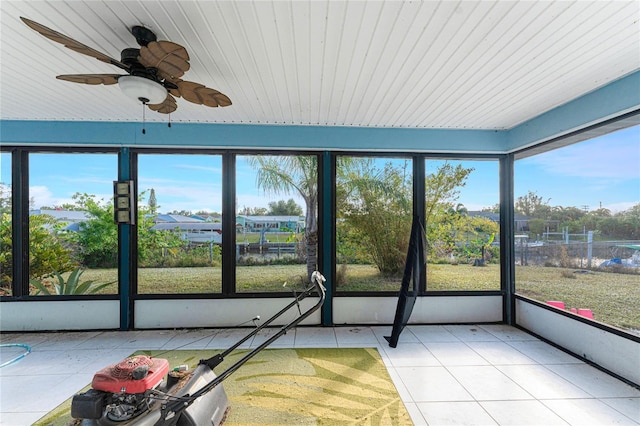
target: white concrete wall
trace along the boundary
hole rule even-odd
[[[135,302],[134,328],[183,328],[206,327],[232,327],[252,324],[251,319],[258,315],[264,321],[289,304],[293,298],[244,298],[240,299],[205,299],[139,300]],[[72,300],[68,301],[16,302],[0,304],[0,327],[4,331],[119,329],[119,300],[91,301]],[[455,323],[502,322],[502,296],[447,296],[429,297],[417,298],[409,323]],[[333,320],[335,324],[375,324],[387,325],[393,323],[397,302],[397,297],[334,297],[333,302]],[[298,315],[295,306],[273,325],[282,325],[291,321]],[[321,325],[320,308],[301,325]],[[309,298],[301,301],[301,309],[306,310],[317,302],[318,298]]]
[[[594,325],[582,322],[541,307],[526,301],[518,299],[516,303],[516,320],[517,324],[554,343],[628,380],[640,385],[640,343],[635,341],[599,328]]]
[[[417,298],[409,323],[464,323],[487,322],[500,322],[503,318],[502,296],[425,296]],[[357,324],[384,325],[393,323],[398,301],[397,297],[334,297],[333,302],[333,321],[336,325],[347,324]]]
[[[265,321],[293,301],[293,297],[288,298],[254,298],[232,299],[195,299],[173,300],[140,300],[135,302],[135,328],[179,328],[202,327],[221,327],[250,326],[252,318],[258,315]],[[300,314],[295,306],[272,324],[277,325],[283,325],[293,320]],[[302,323],[304,325],[316,325],[321,323],[320,308]],[[299,304],[303,312],[318,302],[318,298],[309,297]]]
[[[0,303],[0,331],[30,331],[45,330],[49,331],[66,330],[119,329],[120,324],[119,300],[74,300],[72,301],[39,301]]]

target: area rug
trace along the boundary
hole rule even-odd
[[[231,408],[224,425],[412,425],[411,420],[393,384],[377,350],[372,348],[301,348],[297,349],[265,349],[237,370],[222,383],[229,399]],[[200,359],[206,359],[219,352],[215,350],[184,350],[162,351],[137,351],[136,353],[168,359],[172,367],[186,364],[193,370]],[[75,424],[70,415],[70,399],[37,422],[37,426],[63,426]],[[232,352],[215,371],[219,373],[242,357],[248,351],[240,350]]]

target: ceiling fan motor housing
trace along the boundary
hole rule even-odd
[[[147,46],[151,42],[157,41],[157,38],[154,32],[144,27],[140,26],[134,26],[130,29],[132,34],[136,39],[137,43],[141,46]]]
[[[136,48],[126,48],[121,51],[121,62],[130,66],[137,65],[141,66],[138,61],[138,58],[140,53],[140,49]]]

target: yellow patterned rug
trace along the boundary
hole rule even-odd
[[[350,348],[330,349],[305,348],[301,349],[265,349],[237,370],[222,383],[229,399],[231,409],[224,425],[412,425],[411,420],[390,378],[377,350],[370,348]],[[168,359],[171,366],[187,364],[193,369],[200,359],[205,359],[220,351],[212,350],[177,350],[167,351],[137,351],[137,353]],[[35,425],[62,425],[74,424],[70,415],[70,399],[39,421]],[[248,351],[238,350],[229,355],[215,371],[220,372],[243,356]]]

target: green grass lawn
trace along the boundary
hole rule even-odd
[[[561,300],[569,307],[592,309],[596,320],[622,328],[640,330],[640,274],[623,274],[599,271],[592,271],[577,274],[575,269],[529,266],[517,266],[516,271],[516,285],[517,293],[540,301]],[[221,293],[221,267],[202,267],[198,268],[144,268],[139,270],[139,293],[167,294],[180,293]],[[464,265],[429,264],[427,271],[427,290],[500,290],[499,265],[480,267]],[[302,289],[301,279],[305,274],[305,265],[273,265],[269,266],[241,266],[237,268],[237,292],[288,292],[290,288]],[[401,278],[381,275],[375,267],[368,265],[348,265],[342,279],[337,286],[337,291],[399,291]],[[104,282],[113,280],[114,270],[87,270],[82,278]],[[115,284],[106,293],[114,293],[117,288]]]
[[[625,274],[597,271],[591,271],[584,273],[576,273],[575,269],[541,267],[520,266],[516,268],[516,293],[541,301],[555,300],[564,302],[567,308],[584,308],[591,309],[596,320],[625,329],[640,330],[640,274]]]
[[[474,267],[470,265],[429,264],[427,268],[427,289],[431,291],[450,290],[500,290],[500,276],[499,265],[489,265],[485,267]],[[338,282],[338,291],[398,291],[400,287],[402,276],[387,276],[380,274],[375,266],[367,265],[348,265],[343,279]]]

